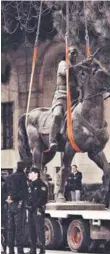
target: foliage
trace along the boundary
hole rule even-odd
[[[98,47],[101,47],[100,59],[106,64],[110,64],[110,1],[86,1],[85,8],[84,7],[84,1],[69,1],[69,32],[70,44],[76,44],[80,50],[84,55],[85,51],[85,21],[86,19],[90,40],[91,48],[93,53]],[[36,32],[40,5],[40,1],[2,1],[1,9],[2,11],[2,50],[5,50],[15,48],[15,49],[22,43],[33,43],[35,39]],[[40,31],[40,35],[39,39],[43,41],[47,39],[52,39],[57,30],[58,39],[64,39],[66,26],[66,1],[43,1],[43,6],[42,11]]]
[[[36,35],[38,20],[39,15],[40,3],[39,1],[9,1],[2,1],[1,8],[2,16],[1,20],[2,28],[2,51],[12,50],[13,49],[17,49],[20,45],[21,43],[25,43],[26,45],[30,43],[34,43]],[[44,3],[43,2],[42,9],[40,32],[39,37],[40,41],[43,41],[47,39],[52,39],[56,32],[56,31],[53,27],[52,14],[52,10],[50,13],[50,8],[47,8],[46,4]]]
[[[76,45],[80,49],[83,54],[85,53],[85,21],[87,24],[90,41],[91,49],[93,53],[98,47],[101,47],[100,58],[101,61],[105,63],[110,64],[110,2],[108,1],[86,1],[85,5],[84,6],[84,1],[70,1],[69,4],[69,36],[70,44],[72,44]],[[62,2],[62,1],[57,4],[56,9],[54,8],[53,18],[54,22],[54,26],[55,28],[58,32],[60,37],[64,38],[66,25],[66,6],[65,2]],[[49,4],[52,5],[52,2]]]

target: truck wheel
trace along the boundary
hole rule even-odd
[[[100,248],[100,240],[91,240],[91,242],[89,248],[89,252],[91,253],[98,252]]]
[[[62,232],[61,227],[58,221],[54,219],[50,218],[45,218],[45,240],[46,248],[49,249],[56,249],[60,248],[60,247],[62,244],[63,239],[63,235]]]
[[[81,251],[83,252],[84,251],[88,251],[89,245],[90,244],[89,229],[88,223],[82,220],[73,220],[69,225],[67,233],[67,239],[68,245],[71,250],[71,251],[75,252],[73,251],[79,251],[77,252]]]
[[[61,250],[63,248],[64,249],[66,245],[67,247],[67,231],[68,227],[64,222],[58,221],[59,225],[60,225],[61,235],[61,240],[62,238],[60,248]]]
[[[108,241],[107,243],[106,241],[105,248],[106,252],[109,253],[110,249],[110,241]]]

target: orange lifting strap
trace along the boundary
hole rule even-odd
[[[32,88],[33,82],[34,73],[37,57],[38,49],[37,45],[36,47],[34,47],[33,55],[32,66],[31,76],[30,80],[29,89],[28,100],[27,104],[26,117],[25,125],[27,126],[27,118],[29,110],[31,95]]]
[[[66,22],[66,34],[65,38],[66,46],[66,67],[67,65],[66,72],[66,76],[67,92],[67,132],[68,138],[73,148],[76,152],[81,152],[80,148],[79,148],[75,142],[73,135],[72,129],[72,125],[71,108],[71,97],[70,93],[69,80],[69,46],[68,39],[69,23],[69,11],[68,0],[66,3],[66,15],[67,13]]]
[[[42,0],[41,0],[39,13],[38,24],[37,29],[35,42],[34,47],[33,53],[32,66],[31,76],[30,80],[29,89],[28,99],[26,113],[26,117],[25,124],[27,128],[27,119],[29,110],[31,95],[32,88],[34,75],[35,67],[37,59],[38,51],[38,42],[39,34],[40,26],[41,18],[42,4]]]
[[[89,38],[88,27],[87,22],[86,9],[87,1],[89,0],[84,0],[83,4],[84,2],[84,10],[85,24],[85,34],[86,48],[86,55],[88,58],[91,54],[90,43]]]
[[[75,142],[73,135],[72,128],[72,124],[71,109],[71,97],[70,93],[69,80],[69,60],[68,55],[69,47],[67,43],[66,44],[66,62],[67,66],[66,75],[67,91],[67,132],[68,138],[73,148],[76,152],[81,152],[80,148],[79,148]]]

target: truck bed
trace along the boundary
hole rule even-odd
[[[73,201],[68,201],[70,202],[60,203],[61,202],[57,203],[53,202],[54,203],[48,203],[46,206],[46,214],[48,214],[52,217],[59,218],[68,218],[68,217],[73,215],[80,216],[85,219],[102,220],[110,220],[110,209],[106,209],[104,205],[102,204],[93,203],[86,201],[77,201],[79,202]]]

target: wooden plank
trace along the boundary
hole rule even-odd
[[[47,203],[46,208],[46,209],[51,210],[105,210],[105,206],[102,204],[94,203],[86,201],[68,201],[63,203],[59,202],[55,202],[57,203],[51,202],[53,203]]]

